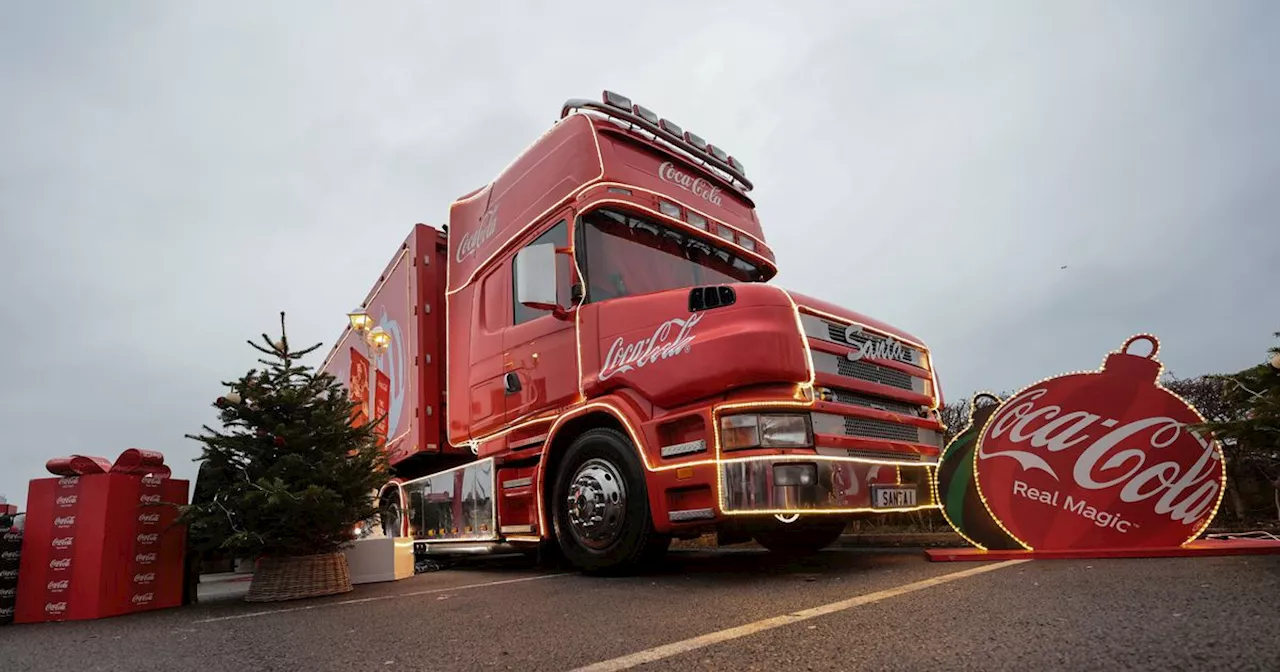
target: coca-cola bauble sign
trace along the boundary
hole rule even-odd
[[[1225,490],[1225,467],[1220,445],[1187,429],[1205,420],[1191,405],[1159,384],[1158,340],[1143,333],[1127,340],[1119,351],[1108,354],[1100,371],[1073,373],[1042,381],[1019,392],[999,407],[980,432],[974,465],[976,486],[988,511],[1014,539],[1031,551],[1178,547],[1198,537],[1211,521]],[[1152,350],[1146,356],[1128,352],[1136,341],[1149,341]]]
[[[978,548],[986,550],[1014,550],[1022,547],[1004,531],[983,504],[974,483],[974,453],[978,434],[1002,401],[998,396],[984,392],[974,395],[970,401],[967,425],[951,439],[940,455],[935,483],[937,497],[944,518],[961,537]],[[979,407],[980,400],[989,402]]]

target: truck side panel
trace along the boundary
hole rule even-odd
[[[465,447],[451,448],[446,436],[446,331],[445,298],[448,264],[447,240],[443,232],[424,225],[416,225],[415,230],[414,261],[416,269],[416,303],[413,307],[416,331],[420,335],[415,352],[414,363],[419,383],[414,412],[419,429],[417,438],[410,454],[462,454],[470,451]]]

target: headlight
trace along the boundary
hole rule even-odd
[[[760,447],[765,448],[787,448],[808,447],[812,445],[812,434],[809,414],[737,414],[722,417],[720,421],[721,429],[721,447],[725,450],[731,450]]]

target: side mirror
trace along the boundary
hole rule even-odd
[[[529,246],[518,252],[515,258],[515,290],[517,302],[534,309],[560,311],[557,299],[557,279],[556,248],[554,244],[544,243]]]

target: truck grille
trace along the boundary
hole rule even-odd
[[[895,413],[914,416],[918,415],[918,407],[894,400],[869,396],[845,390],[831,390],[831,401],[870,408],[874,408]]]
[[[844,357],[836,358],[838,371],[840,375],[885,385],[909,391],[914,391],[913,378],[909,374],[868,363],[864,361],[851,361]]]
[[[919,431],[917,427],[878,420],[844,416],[844,433],[849,436],[911,442],[916,443],[920,442]]]

